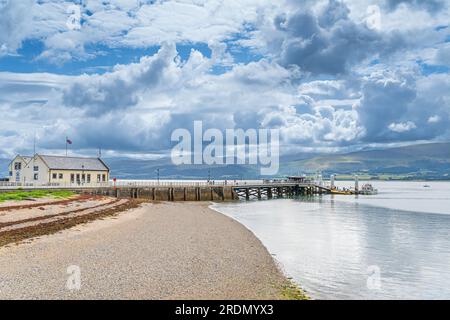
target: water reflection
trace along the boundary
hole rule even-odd
[[[217,205],[216,209],[233,217],[247,226],[255,233],[284,266],[286,272],[301,284],[314,298],[337,299],[385,299],[392,298],[403,299],[426,298],[433,299],[450,298],[450,215],[413,212],[385,208],[381,206],[367,205],[358,201],[345,201],[327,196],[267,201],[258,201],[246,203]],[[375,271],[379,269],[379,289],[371,285]],[[448,201],[446,197],[441,205],[446,205]],[[438,209],[439,204],[433,203],[433,207]],[[442,213],[445,208],[439,208]]]

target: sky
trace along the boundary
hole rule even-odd
[[[60,0],[0,0],[0,158],[10,158],[17,154],[32,154],[35,140],[38,152],[50,154],[64,153],[66,135],[72,141],[71,152],[82,155],[93,155],[101,147],[104,155],[150,158],[169,153],[171,134],[177,128],[191,128],[195,120],[202,120],[205,128],[279,129],[281,136],[281,154],[292,154],[307,152],[344,152],[368,148],[450,140],[450,0],[322,0],[316,1],[302,0],[101,0],[64,1]]]

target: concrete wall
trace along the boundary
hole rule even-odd
[[[126,188],[96,188],[79,190],[79,192],[102,195],[117,196],[123,198],[129,198],[146,199],[154,201],[223,201],[234,200],[238,199],[231,187],[219,186],[220,187],[209,186],[207,187],[148,187]]]
[[[102,195],[107,196],[123,198],[131,198],[144,199],[154,201],[224,201],[237,200],[238,197],[231,187],[223,186],[216,187],[212,186],[204,187],[157,187],[121,188],[115,189],[111,187],[105,188],[89,188],[87,185],[82,188],[70,188],[66,189],[77,193],[84,194]],[[7,192],[12,192],[15,190],[0,190],[0,193]],[[36,189],[28,189],[25,187],[22,191],[31,191]]]

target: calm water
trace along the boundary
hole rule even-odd
[[[288,275],[294,278],[313,298],[324,299],[450,299],[450,183],[438,182],[373,182],[374,186],[381,192],[375,196],[326,196],[300,199],[245,202],[213,205],[213,208],[234,218],[252,230],[281,264]],[[351,182],[339,184],[349,187]],[[432,188],[423,188],[426,183]]]

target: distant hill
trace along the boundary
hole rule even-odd
[[[345,154],[311,155],[302,154],[298,156],[292,155],[281,159],[279,176],[293,175],[301,173],[311,174],[321,171],[324,175],[337,174],[345,177],[355,173],[375,179],[450,179],[450,143],[435,143],[379,150],[362,151]],[[186,166],[174,166],[169,159],[152,160],[116,159],[105,159],[112,169],[112,176],[130,179],[156,179],[156,169],[160,168],[160,177],[168,179],[204,179],[208,177],[208,168],[213,179],[251,179],[260,178],[258,167],[245,165],[211,166],[200,165]]]
[[[291,161],[283,166],[283,171],[295,168],[304,172],[315,172],[320,171],[325,174],[336,174],[347,175],[355,173],[365,174],[374,178],[387,178],[392,177],[404,179],[450,179],[450,143],[434,143],[430,144],[425,144],[379,150],[362,151],[345,154],[339,154],[313,157],[309,159],[302,159],[295,161]]]
[[[344,178],[356,174],[374,179],[450,179],[450,143],[433,143],[378,150],[362,151],[344,154],[332,154],[324,155],[310,154],[292,155],[281,158],[279,177],[301,173],[310,174],[320,171],[324,175],[336,174]],[[161,179],[207,179],[210,173],[212,179],[255,179],[260,178],[258,166],[242,165],[218,165],[208,166],[204,165],[174,166],[168,158],[156,160],[144,160],[124,158],[105,158],[104,161],[111,167],[111,177],[116,177],[120,179],[156,179],[157,175],[156,171],[159,167]],[[8,176],[8,169],[9,159],[0,159],[0,178]]]
[[[7,159],[1,159],[0,157],[0,179],[8,177],[9,174],[8,169],[9,163],[12,161]]]
[[[161,179],[208,179],[209,173],[212,179],[251,179],[259,177],[259,169],[255,166],[231,165],[186,165],[176,166],[171,163],[170,158],[166,158],[158,160],[144,160],[116,158],[103,159],[111,169],[111,177],[116,177],[122,179],[134,179],[138,180],[145,179],[156,179],[158,174],[155,172],[159,169]]]

